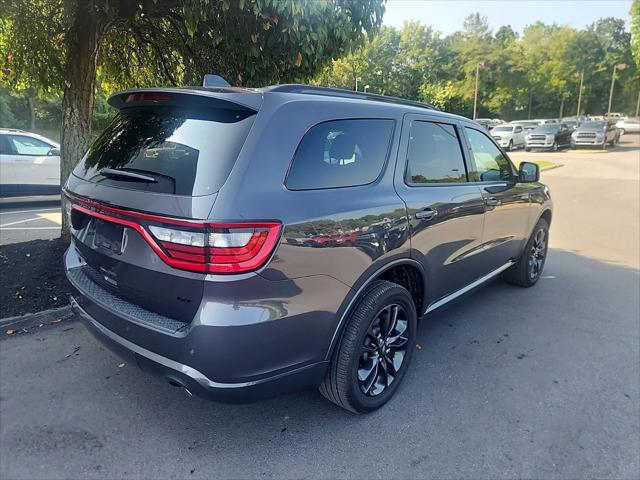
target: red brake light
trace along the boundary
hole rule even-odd
[[[233,274],[254,271],[265,265],[275,249],[280,238],[281,226],[280,222],[250,222],[212,223],[177,219],[118,209],[87,200],[73,197],[82,204],[72,203],[72,209],[87,215],[123,225],[135,230],[142,236],[161,259],[171,267],[197,272],[217,274]]]
[[[140,93],[136,93],[128,94],[125,99],[125,103],[129,103],[147,101],[166,101],[170,100],[170,95],[164,93],[156,92],[144,92]]]

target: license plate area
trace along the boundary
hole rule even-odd
[[[95,218],[94,223],[95,232],[94,239],[94,247],[109,250],[117,254],[121,254],[123,250],[125,226]]]

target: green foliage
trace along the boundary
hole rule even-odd
[[[406,23],[402,29],[383,27],[373,38],[344,56],[336,59],[313,80],[318,84],[354,89],[356,78],[360,78],[359,89],[369,84],[371,92],[422,100],[442,109],[467,116],[472,116],[477,64],[481,64],[479,79],[479,117],[500,117],[514,119],[548,116],[574,115],[576,111],[580,75],[584,70],[584,84],[581,110],[594,114],[601,114],[606,110],[613,65],[627,63],[628,68],[618,72],[613,110],[633,113],[638,92],[638,69],[631,56],[631,39],[623,20],[610,18],[602,19],[582,30],[537,22],[527,27],[521,37],[509,26],[502,26],[494,34],[482,16],[474,13],[466,19],[462,30],[443,38],[429,27],[413,22]],[[634,8],[639,9],[640,0],[635,0]],[[636,18],[636,29],[640,27],[640,19]]]
[[[383,0],[143,0],[136,2],[125,0],[97,0],[85,5],[82,0],[0,0],[0,85],[9,88],[0,97],[0,108],[3,113],[3,122],[28,127],[30,112],[18,107],[25,92],[36,98],[36,125],[60,122],[62,93],[71,83],[69,64],[78,49],[78,30],[89,27],[98,40],[96,100],[93,111],[93,127],[102,128],[112,116],[104,99],[118,89],[144,86],[199,85],[204,73],[218,73],[235,85],[257,86],[279,82],[306,81],[334,57],[345,55],[350,47],[360,43],[379,28],[384,11]],[[49,103],[53,98],[59,103],[56,113]]]
[[[633,0],[633,2],[630,11],[631,22],[632,48],[632,52],[636,65],[637,69],[640,70],[640,0]]]

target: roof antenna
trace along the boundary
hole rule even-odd
[[[212,74],[205,74],[203,80],[202,87],[230,87],[230,84],[222,77],[218,75]]]

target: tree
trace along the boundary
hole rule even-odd
[[[630,9],[631,25],[632,47],[632,52],[637,68],[640,72],[640,0],[634,0]]]
[[[381,0],[275,1],[271,0],[103,0],[0,0],[0,61],[2,65],[0,82],[15,86],[21,83],[44,89],[54,88],[63,92],[61,149],[61,181],[65,181],[72,169],[87,149],[91,135],[91,119],[95,95],[97,72],[101,72],[105,84],[120,87],[128,86],[197,84],[204,73],[213,72],[223,75],[236,85],[260,85],[264,82],[276,82],[309,77],[332,58],[343,54],[366,33],[372,34],[379,27],[384,9]]]

